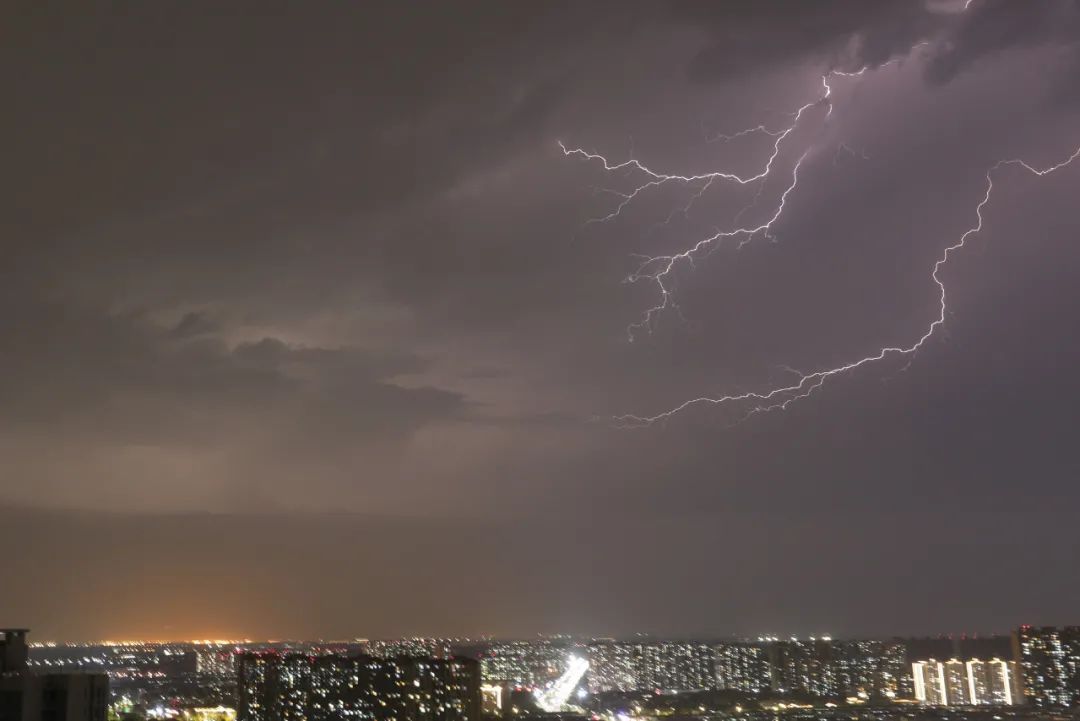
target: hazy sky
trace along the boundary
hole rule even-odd
[[[619,429],[612,415],[658,413],[693,396],[768,389],[791,372],[832,367],[918,337],[938,312],[932,264],[973,223],[989,166],[1006,157],[1050,166],[1080,147],[1080,5],[1068,0],[900,0],[491,3],[80,3],[7,7],[0,41],[5,149],[0,276],[0,538],[4,545],[0,621],[37,628],[39,637],[391,635],[549,632],[872,633],[1005,630],[1022,622],[1080,622],[1077,414],[1080,163],[1039,179],[1013,166],[998,173],[983,228],[941,273],[951,292],[946,323],[907,366],[894,359],[833,380],[805,402],[731,426],[741,409],[698,408],[646,429]],[[693,190],[679,185],[648,189],[613,222],[586,223],[611,211],[639,178],[561,152],[557,141],[682,174],[758,168],[773,140],[760,134],[719,144],[708,138],[759,124],[782,128],[790,112],[820,96],[823,72],[866,66],[862,77],[835,77],[832,111],[808,110],[746,218],[768,218],[801,152],[800,179],[769,239],[724,244],[676,274],[679,308],[629,343],[626,328],[657,300],[654,285],[624,283],[642,254],[669,253],[730,224],[759,188],[717,184],[680,215]]]

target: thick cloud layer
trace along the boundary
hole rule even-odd
[[[910,364],[882,364],[834,381],[808,402],[731,427],[732,413],[699,408],[648,430],[620,430],[607,419],[620,412],[653,413],[700,394],[762,388],[794,368],[822,369],[919,336],[937,309],[929,271],[942,249],[973,223],[987,168],[1003,157],[1051,164],[1079,146],[1080,12],[1074,2],[826,2],[289,5],[198,9],[179,3],[127,8],[14,11],[0,65],[13,95],[0,121],[9,191],[0,221],[9,263],[0,264],[0,500],[43,530],[19,569],[50,561],[9,611],[55,634],[167,633],[153,615],[106,614],[87,596],[77,622],[38,600],[75,564],[62,550],[102,537],[101,582],[141,588],[151,567],[179,589],[208,572],[222,586],[254,573],[271,588],[306,558],[324,579],[342,565],[361,569],[325,595],[297,592],[275,610],[248,615],[253,599],[239,590],[178,619],[167,634],[214,632],[360,634],[556,630],[949,630],[968,618],[930,609],[911,584],[892,582],[888,623],[877,624],[881,594],[836,590],[854,573],[860,589],[921,571],[959,604],[980,589],[978,629],[1044,620],[1080,593],[1076,580],[1045,587],[1036,596],[1006,580],[1062,545],[1041,514],[1075,506],[1078,463],[1071,447],[1080,345],[1073,334],[1080,256],[1075,250],[1078,166],[1040,179],[1008,168],[999,175],[985,230],[943,271],[951,296],[945,329]],[[801,149],[812,148],[774,239],[723,247],[677,274],[680,309],[631,345],[625,331],[656,298],[650,285],[623,283],[640,253],[668,252],[730,223],[757,190],[715,186],[683,214],[691,189],[656,188],[612,222],[594,224],[633,179],[559,152],[558,141],[684,173],[757,167],[768,150],[767,137],[711,144],[706,137],[784,118],[820,92],[822,71],[867,66],[864,76],[835,79],[833,113],[808,113],[748,216],[767,217]],[[437,614],[415,597],[435,590],[395,581],[360,609],[349,603],[386,570],[379,554],[336,556],[331,549],[415,533],[417,539],[460,537],[462,605]],[[607,629],[610,588],[631,595],[638,579],[670,572],[674,587],[634,603]],[[765,603],[783,591],[759,572],[771,567],[816,589],[814,604]],[[218,552],[247,534],[281,543],[281,554],[255,559],[238,549],[225,575]],[[448,565],[438,543],[418,540],[407,565],[421,576]],[[946,579],[958,553],[985,582],[962,588]],[[484,574],[510,579],[520,572],[541,582],[502,595]],[[983,553],[947,524],[952,513],[994,551]],[[403,518],[404,526],[371,524],[371,516]],[[622,579],[604,591],[589,574]]]

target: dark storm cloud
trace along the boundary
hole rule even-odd
[[[365,351],[357,348],[320,348],[291,346],[274,337],[230,346],[218,339],[176,337],[175,330],[158,327],[142,316],[103,314],[53,306],[21,309],[34,320],[30,324],[24,315],[5,314],[2,333],[10,344],[0,367],[8,420],[58,420],[52,413],[69,415],[81,405],[95,417],[91,428],[98,433],[109,420],[97,413],[110,398],[130,394],[147,397],[164,412],[174,403],[204,405],[211,410],[219,404],[260,407],[293,400],[324,405],[313,409],[313,418],[320,419],[323,413],[337,407],[336,421],[349,420],[366,428],[393,428],[389,419],[451,414],[461,409],[460,396],[424,388],[405,388],[386,381],[390,376],[414,372],[425,365],[418,357]],[[134,424],[149,431],[160,429],[161,420],[151,423],[136,418]],[[341,407],[355,402],[362,403],[363,412],[340,413]],[[48,388],[53,401],[49,404],[40,403],[39,391]]]
[[[174,336],[180,338],[209,334],[212,334],[221,330],[221,326],[205,313],[201,312],[193,311],[185,314],[176,324],[171,331]]]
[[[927,70],[928,77],[936,82],[946,82],[964,70],[986,59],[1013,49],[1040,46],[1051,46],[1065,49],[1075,57],[1080,43],[1080,7],[1076,3],[1045,0],[1022,4],[999,0],[974,0],[970,14],[966,14],[944,43],[940,45]]]
[[[28,306],[25,302],[18,313],[4,313],[2,331],[9,347],[0,359],[0,393],[9,497],[41,503],[43,494],[61,505],[105,507],[175,506],[260,508],[276,495],[267,488],[283,489],[319,467],[320,478],[363,479],[379,458],[392,457],[423,425],[465,417],[471,412],[461,394],[422,385],[403,386],[388,379],[426,367],[418,356],[345,346],[329,348],[291,345],[273,337],[232,345],[210,334],[189,332],[196,324],[188,314],[175,327],[160,326],[145,316],[59,306]],[[347,471],[337,465],[342,454],[367,456],[366,462],[351,461]],[[223,446],[229,447],[228,460],[216,459]]]
[[[619,431],[604,419],[617,412],[653,412],[702,393],[758,389],[784,376],[783,367],[822,368],[918,335],[937,309],[928,271],[944,246],[971,224],[987,167],[1003,156],[1050,162],[1077,145],[1075,106],[1043,102],[1067,90],[1076,44],[1075,7],[1064,3],[860,2],[249,5],[199,9],[184,3],[19,10],[0,52],[11,101],[0,119],[10,191],[1,221],[8,262],[0,265],[0,500],[22,504],[19,536],[38,533],[41,553],[16,561],[41,587],[20,598],[13,612],[59,634],[174,633],[147,609],[168,608],[182,630],[261,635],[597,631],[950,630],[969,618],[927,610],[926,588],[946,588],[981,631],[1061,613],[1077,586],[1034,575],[1041,553],[1072,546],[1041,514],[1075,505],[1077,462],[1069,452],[1080,347],[1068,333],[1080,271],[1073,247],[1076,169],[1038,180],[1003,172],[978,243],[949,267],[948,336],[927,346],[908,370],[886,365],[836,380],[810,401],[729,429],[729,414],[699,409],[648,431]],[[821,71],[894,59],[903,61],[860,79],[837,80],[833,116],[809,112],[749,217],[766,214],[803,146],[814,147],[774,242],[722,248],[678,276],[685,325],[664,316],[653,334],[628,345],[624,328],[655,300],[653,287],[622,283],[639,253],[665,252],[730,221],[756,189],[714,188],[683,217],[684,188],[651,191],[614,223],[582,225],[612,209],[608,189],[633,180],[559,153],[556,139],[625,158],[630,151],[664,170],[758,167],[764,145],[704,143],[701,125],[727,130],[772,120],[816,95]],[[56,622],[67,567],[63,548],[100,538],[101,583],[135,587],[129,605]],[[356,625],[356,599],[378,577],[400,590],[370,601],[370,624]],[[985,579],[1001,574],[1039,582],[1040,599],[1017,591],[994,594]],[[977,556],[967,591],[949,579],[956,554]],[[226,590],[211,604],[195,580],[209,577]],[[668,578],[676,592],[642,592],[642,579]],[[895,579],[922,574],[928,581],[916,591]],[[458,558],[483,571],[452,576]],[[973,551],[973,537],[987,541],[996,554]],[[283,599],[273,608],[259,607],[261,593]],[[176,515],[190,509],[247,516]],[[383,553],[391,537],[404,560]],[[28,507],[77,509],[73,516]]]
[[[817,59],[828,66],[849,70],[878,65],[909,52],[915,45],[932,45],[925,73],[929,81],[942,84],[981,61],[1012,49],[1051,46],[1063,49],[1072,60],[1063,71],[1075,79],[1080,29],[1080,8],[1075,3],[1047,0],[1019,3],[1006,0],[976,0],[962,13],[962,2],[923,3],[898,0],[868,3],[857,0],[839,0],[823,4],[804,3],[786,6],[748,1],[742,3],[674,3],[675,16],[692,25],[707,27],[714,38],[691,64],[691,75],[698,79],[720,79],[794,61]],[[1071,87],[1071,83],[1063,82],[1062,88]]]
[[[713,37],[690,66],[691,76],[703,80],[729,77],[742,73],[757,73],[784,63],[801,62],[811,59],[853,70],[866,64],[877,65],[908,51],[916,44],[941,32],[945,23],[941,16],[922,3],[905,0],[888,0],[868,3],[857,0],[839,0],[823,4],[807,3],[780,4],[738,0],[724,3],[686,2],[672,4],[676,17],[693,26],[706,28]]]

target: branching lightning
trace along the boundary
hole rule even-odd
[[[1037,168],[1020,159],[1000,160],[986,172],[986,190],[975,209],[976,222],[951,245],[946,247],[932,268],[931,277],[939,292],[938,314],[915,341],[906,346],[886,346],[869,355],[849,363],[825,370],[808,373],[796,372],[796,382],[762,391],[712,397],[704,396],[691,399],[654,416],[623,415],[616,418],[618,422],[631,426],[648,425],[668,418],[692,406],[703,404],[720,405],[748,402],[750,406],[743,418],[757,413],[785,409],[792,403],[810,396],[831,378],[880,361],[891,356],[912,356],[927,342],[944,323],[947,311],[947,288],[939,272],[948,262],[952,254],[963,248],[969,238],[982,230],[984,222],[983,211],[990,200],[994,187],[993,178],[996,171],[1004,166],[1016,165],[1037,176],[1044,176],[1070,164],[1080,156],[1080,146],[1064,160],[1046,168]]]
[[[758,173],[745,175],[723,170],[696,175],[683,175],[657,172],[635,158],[615,164],[602,155],[558,144],[564,154],[600,162],[605,172],[630,171],[643,177],[638,185],[628,192],[612,191],[622,199],[608,215],[588,221],[595,224],[613,220],[646,191],[668,184],[682,184],[696,189],[687,204],[675,212],[688,213],[692,205],[716,182],[732,182],[741,185],[761,183],[752,202],[737,214],[732,228],[715,232],[670,255],[645,256],[626,282],[652,281],[658,290],[660,300],[627,329],[631,342],[639,332],[651,330],[659,314],[667,310],[680,311],[673,297],[673,275],[681,263],[693,267],[695,260],[724,241],[738,238],[738,248],[758,237],[768,237],[775,224],[782,219],[789,197],[798,187],[800,167],[814,147],[806,147],[794,164],[789,181],[779,196],[773,211],[764,222],[739,225],[739,218],[758,202],[786,139],[796,131],[805,113],[812,108],[824,106],[826,119],[833,113],[831,78],[863,76],[868,67],[855,71],[832,71],[822,76],[822,94],[790,113],[791,123],[784,128],[772,130],[762,124],[732,133],[716,135],[711,142],[729,141],[746,136],[764,134],[774,138],[769,153]],[[940,274],[952,256],[984,227],[983,212],[993,194],[995,173],[1006,166],[1016,166],[1035,176],[1045,176],[1073,163],[1080,155],[1079,147],[1063,160],[1044,168],[1038,168],[1021,159],[1000,160],[987,170],[985,191],[974,209],[975,222],[944,250],[932,267],[930,277],[938,292],[938,312],[919,336],[909,343],[882,347],[857,360],[823,370],[805,372],[787,368],[795,380],[758,391],[692,398],[656,415],[622,415],[614,418],[618,424],[627,427],[647,426],[670,418],[696,405],[734,406],[742,410],[740,421],[759,413],[785,409],[795,402],[808,398],[830,380],[892,357],[908,357],[910,361],[944,324],[947,313],[947,288]],[[856,151],[841,143],[837,149],[856,155]]]
[[[626,207],[648,190],[669,184],[679,184],[696,187],[696,191],[678,212],[688,213],[693,203],[700,198],[719,180],[743,185],[762,183],[753,202],[735,217],[736,227],[726,230],[719,230],[675,254],[644,257],[636,270],[626,278],[626,282],[653,281],[659,292],[659,302],[644,312],[639,321],[628,328],[629,339],[633,341],[637,332],[651,330],[656,316],[667,309],[679,310],[673,299],[671,281],[678,264],[685,262],[692,265],[697,256],[725,239],[739,237],[741,246],[759,234],[767,236],[773,225],[782,215],[787,198],[797,185],[799,166],[809,151],[803,153],[793,170],[791,182],[781,195],[775,211],[767,221],[754,225],[737,225],[742,214],[756,203],[780,153],[784,142],[797,128],[805,112],[824,103],[831,111],[829,74],[822,77],[823,90],[820,96],[790,113],[791,123],[781,130],[771,130],[762,124],[733,133],[716,135],[711,141],[726,141],[757,134],[764,134],[774,138],[769,154],[758,173],[741,175],[731,171],[719,170],[697,175],[682,175],[657,172],[635,158],[614,164],[605,156],[578,148],[569,148],[559,140],[559,146],[565,156],[580,156],[588,160],[601,162],[604,171],[613,172],[631,170],[643,176],[643,180],[629,192],[609,191],[622,199],[606,216],[590,219],[588,223],[603,223],[617,218]],[[853,75],[858,73],[831,73],[837,75]],[[664,222],[671,221],[674,211]]]

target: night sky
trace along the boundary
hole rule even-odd
[[[645,428],[621,428],[614,415],[654,415],[695,396],[762,391],[803,372],[830,368],[918,338],[939,311],[932,264],[975,221],[988,167],[1014,157],[1045,168],[1080,147],[1080,3],[1057,0],[903,0],[490,3],[21,3],[3,10],[0,57],[4,91],[0,287],[0,622],[33,627],[37,639],[443,635],[831,633],[838,635],[1006,631],[1021,623],[1080,623],[1080,462],[1076,440],[1080,394],[1080,162],[1040,178],[1011,165],[996,172],[983,227],[940,273],[950,293],[944,326],[911,358],[891,358],[838,377],[790,408],[740,419],[746,407],[696,407]],[[562,152],[558,143],[688,176],[724,168],[753,175],[773,143],[760,132],[721,143],[709,139],[761,124],[783,128],[795,109],[820,97],[822,73],[866,67],[863,76],[833,78],[832,106],[808,109],[745,219],[768,218],[803,151],[799,183],[768,238],[721,244],[676,273],[678,306],[630,342],[626,328],[658,301],[655,285],[624,282],[645,255],[672,253],[732,222],[759,188],[717,183],[680,214],[695,189],[676,183],[646,190],[615,219],[598,224],[641,179]]]

